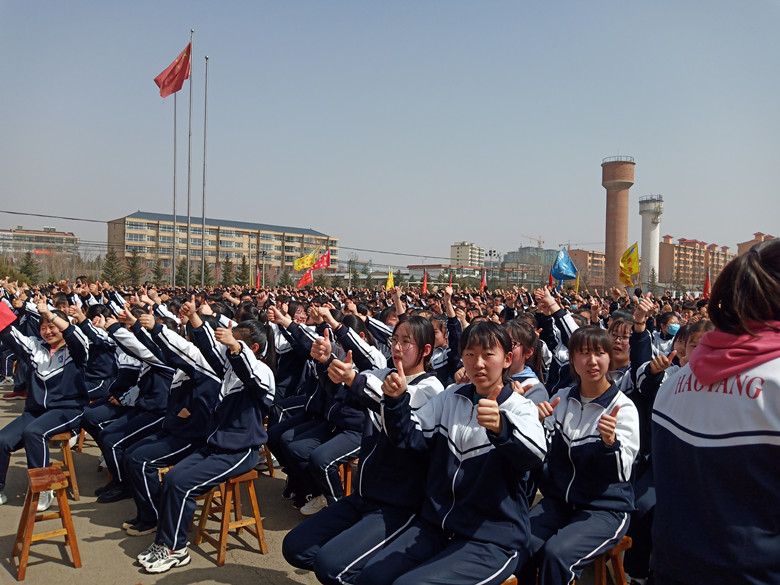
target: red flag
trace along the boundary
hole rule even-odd
[[[4,302],[0,302],[0,332],[6,328],[17,319],[16,315]]]
[[[330,252],[329,250],[324,254],[313,264],[312,269],[318,269],[325,268],[330,266]]]
[[[449,286],[452,286],[452,273],[450,273],[449,280]]]
[[[422,293],[427,293],[428,291],[428,278],[427,271],[424,271],[424,276],[422,284]]]
[[[483,269],[483,274],[481,282],[480,289],[481,290],[483,291],[487,289],[486,271],[484,270]]]
[[[259,290],[260,288],[260,278],[261,280],[260,273],[260,267],[256,267],[255,289]]]
[[[703,290],[703,295],[702,295],[704,299],[708,299],[710,296],[710,273],[708,268]]]
[[[191,42],[174,61],[161,73],[157,76],[154,80],[160,89],[160,95],[164,98],[178,91],[182,88],[184,80],[190,78],[190,72]]]
[[[554,282],[553,278],[552,271],[550,271],[549,278],[549,283],[548,283],[551,290],[554,288]]]
[[[313,284],[313,277],[312,273],[313,269],[309,268],[304,274],[296,285],[296,288],[301,288],[309,284]]]

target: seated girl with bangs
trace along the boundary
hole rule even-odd
[[[639,417],[635,404],[618,389],[611,377],[613,354],[612,335],[595,325],[575,330],[569,341],[570,367],[574,385],[557,392],[550,402],[543,402],[537,406],[548,437],[547,457],[540,485],[544,498],[530,513],[532,558],[520,574],[520,583],[535,584],[537,567],[540,585],[567,584],[578,578],[586,565],[620,541],[628,529],[630,512],[634,509],[634,496],[630,480],[631,468],[639,448]]]

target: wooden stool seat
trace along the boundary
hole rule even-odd
[[[209,491],[204,500],[196,534],[194,544],[199,546],[204,539],[217,548],[217,565],[222,567],[225,563],[228,533],[233,530],[240,535],[243,528],[258,540],[260,553],[267,554],[267,546],[262,525],[262,519],[260,513],[253,481],[259,476],[256,470],[251,470],[245,474],[232,478]],[[249,496],[253,517],[243,518],[241,509],[240,488],[243,484]],[[212,514],[220,524],[219,534],[217,539],[206,531],[206,525]],[[221,505],[215,504],[214,500],[215,496],[221,496]],[[235,520],[230,521],[231,511]]]
[[[339,470],[340,477],[343,485],[344,497],[351,495],[352,491],[353,476],[359,460],[357,457],[340,465]]]
[[[27,469],[29,482],[22,514],[12,552],[12,556],[19,556],[19,564],[17,580],[21,581],[25,579],[31,543],[43,540],[48,540],[60,536],[65,536],[65,545],[70,547],[73,564],[77,569],[82,566],[75,532],[65,491],[68,486],[68,480],[63,470],[57,467]],[[54,490],[58,506],[58,512],[37,513],[40,492]],[[34,528],[35,522],[48,520],[59,518],[62,524],[62,528],[41,533],[34,534]]]
[[[50,460],[50,466],[62,467],[64,475],[69,478],[70,486],[73,494],[73,498],[76,502],[80,500],[79,490],[75,470],[70,442],[73,435],[69,432],[64,432],[53,435],[48,439],[50,444],[61,447],[63,461]]]
[[[627,585],[627,582],[623,562],[622,554],[632,546],[632,541],[630,537],[624,536],[621,541],[614,546],[611,550],[601,555],[594,560],[594,585],[607,585],[607,578],[608,570],[606,565],[608,561],[612,564],[615,585]],[[575,581],[572,585],[577,585]]]

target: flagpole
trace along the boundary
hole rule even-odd
[[[176,186],[177,146],[177,93],[174,93],[174,135],[173,146],[174,150],[173,157],[173,240],[172,263],[172,280],[171,285],[175,290],[176,282]]]
[[[186,260],[187,264],[186,277],[186,287],[188,291],[190,287],[190,248],[191,226],[191,181],[192,177],[191,173],[192,163],[192,113],[193,91],[193,79],[192,68],[190,68],[189,105],[189,127],[188,150],[188,177],[187,210],[187,227]],[[192,64],[192,45],[194,33],[194,29],[191,29],[190,52],[190,61]]]
[[[204,120],[204,135],[203,158],[203,177],[202,200],[202,228],[201,239],[202,243],[201,254],[202,258],[201,267],[201,288],[205,288],[205,243],[206,233],[205,229],[206,201],[206,173],[207,121],[208,85],[208,73],[209,57],[205,55],[205,75]]]

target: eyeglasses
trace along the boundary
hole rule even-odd
[[[630,335],[623,336],[612,334],[611,335],[613,342],[619,341],[619,340],[623,342],[628,342],[630,338]]]
[[[402,341],[399,337],[394,336],[387,339],[388,345],[391,349],[397,345],[400,347],[403,352],[405,352],[415,345],[413,342],[407,341]]]

